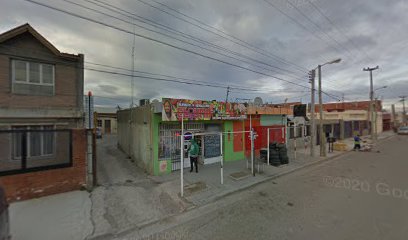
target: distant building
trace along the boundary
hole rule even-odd
[[[117,134],[117,109],[115,108],[95,107],[95,114],[96,126],[100,128],[103,135],[104,134]]]
[[[323,104],[323,122],[325,134],[326,136],[333,132],[334,137],[338,139],[342,139],[351,137],[356,134],[367,135],[370,133],[371,125],[371,118],[369,112],[369,107],[370,101],[356,101],[354,102],[329,103]],[[380,134],[383,130],[383,123],[382,102],[378,100],[374,102],[376,111],[374,111],[374,116],[376,120],[376,132]],[[316,124],[319,124],[320,118],[319,109],[319,105],[315,105],[315,112]],[[319,136],[319,128],[316,128],[317,136]],[[309,110],[308,116],[310,117],[312,113]],[[317,142],[319,141],[319,137],[317,137]]]

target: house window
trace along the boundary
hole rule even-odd
[[[11,60],[12,70],[12,92],[18,94],[36,95],[45,96],[54,96],[55,70],[54,65],[47,64],[41,63],[18,60]]]
[[[42,130],[37,132],[35,131],[27,131],[24,139],[23,131],[13,133],[12,147],[13,159],[17,160],[22,158],[23,153],[23,141],[26,141],[26,154],[28,159],[33,158],[39,158],[53,155],[55,152],[55,131],[51,131],[55,129],[55,126],[51,125],[47,125],[45,126],[24,126],[12,127],[13,130]],[[43,130],[51,130],[49,131],[41,131]]]
[[[97,125],[98,127],[102,127],[102,120],[97,120]]]

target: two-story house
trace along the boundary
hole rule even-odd
[[[51,126],[56,127],[63,126],[64,128],[81,127],[83,123],[84,57],[81,53],[77,55],[62,53],[28,24],[26,24],[0,34],[0,123],[2,127],[25,126],[34,125],[42,128]]]
[[[65,187],[67,190],[77,188],[78,184],[83,184],[85,167],[81,166],[79,171],[71,170],[79,158],[82,162],[86,145],[83,127],[84,55],[62,53],[28,24],[25,24],[0,34],[0,176],[20,175],[19,180],[15,179],[9,181],[27,183],[21,173],[45,171],[52,169],[66,169],[62,172],[54,173],[57,178],[53,179],[48,175],[48,181],[56,183],[70,179],[74,183]],[[18,188],[8,186],[11,192],[15,190],[21,195],[27,185],[23,184]],[[82,134],[76,134],[74,129],[82,128]],[[41,192],[44,185],[39,184],[37,191]],[[55,183],[50,189],[62,187]],[[7,182],[4,178],[0,178],[0,183]],[[76,153],[82,157],[75,159]],[[28,193],[34,189],[32,184]],[[21,198],[28,198],[28,195]],[[65,177],[60,177],[68,173]]]

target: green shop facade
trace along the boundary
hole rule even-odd
[[[118,111],[118,146],[138,165],[146,170],[151,175],[164,175],[180,169],[181,165],[181,154],[184,154],[184,167],[190,167],[188,152],[183,150],[189,147],[191,136],[195,138],[200,146],[199,163],[204,165],[216,163],[222,161],[235,161],[245,159],[245,138],[249,135],[245,133],[246,108],[243,104],[196,100],[174,99],[164,99],[162,101],[135,108]],[[184,143],[181,147],[182,121],[184,128]]]

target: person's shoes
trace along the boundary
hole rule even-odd
[[[191,173],[193,170],[190,170]]]
[[[198,173],[198,170],[196,170],[196,173]]]

